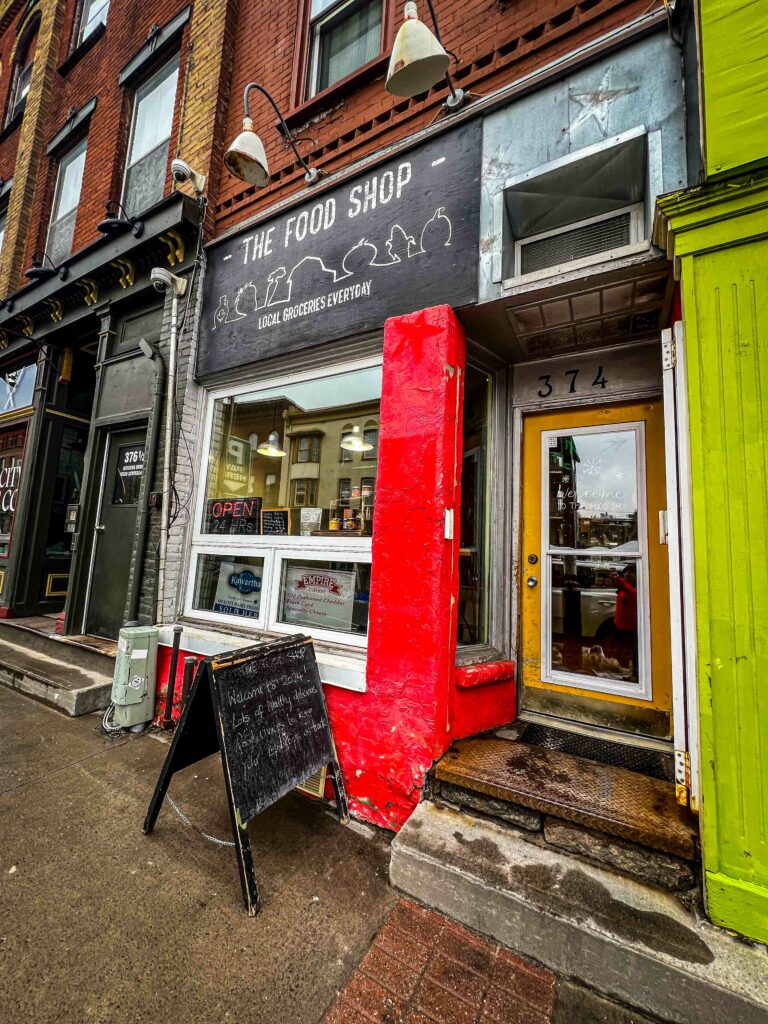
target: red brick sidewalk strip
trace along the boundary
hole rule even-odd
[[[554,1005],[557,978],[552,973],[403,898],[395,906],[366,955],[324,1019],[324,1024],[550,1024]]]

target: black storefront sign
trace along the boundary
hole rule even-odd
[[[210,249],[197,368],[200,378],[286,352],[380,328],[388,317],[444,303],[457,307],[477,301],[481,146],[481,123],[479,119],[433,139],[275,219],[224,241]]]

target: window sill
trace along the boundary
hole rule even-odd
[[[489,685],[504,683],[515,683],[515,662],[504,659],[500,659],[476,664],[457,667],[455,677],[455,684],[458,689],[464,690]]]
[[[355,89],[385,72],[389,61],[389,54],[384,52],[349,75],[291,109],[284,118],[290,130],[305,123],[318,113],[332,106],[341,98]],[[282,127],[278,119],[274,124],[282,134]]]
[[[58,68],[58,74],[63,77],[67,75],[74,66],[85,56],[104,34],[106,30],[106,24],[102,22],[94,30],[91,34],[76,47],[72,50]]]
[[[455,664],[456,668],[507,660],[507,655],[498,649],[488,644],[477,644],[475,645],[457,646],[455,656]]]
[[[23,104],[7,123],[0,133],[0,143],[1,143],[11,136],[21,123],[23,119],[26,103],[26,99]]]

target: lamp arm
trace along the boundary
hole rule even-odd
[[[251,90],[255,89],[262,93],[269,101],[277,114],[285,135],[289,142],[297,159],[307,174],[312,174],[312,169],[299,151],[295,143],[294,139],[276,102],[272,96],[265,87],[255,82],[251,82],[246,85],[244,93],[244,112],[246,117],[250,118],[249,105],[249,95]]]
[[[433,4],[433,0],[426,0],[427,4],[432,20],[434,27],[434,34],[439,44],[443,46],[436,12]],[[455,102],[459,102],[457,96],[455,88],[450,74],[446,71],[445,76],[445,80],[448,86],[451,96]],[[455,54],[451,54],[456,61],[457,59]]]

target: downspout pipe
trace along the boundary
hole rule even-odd
[[[136,546],[136,560],[129,595],[127,622],[132,623],[137,621],[141,590],[143,557],[149,525],[149,503],[154,480],[162,425],[161,417],[167,374],[165,362],[158,347],[142,337],[138,345],[143,355],[154,363],[155,371],[150,429],[147,441],[147,458],[145,466],[144,491],[138,515]]]
[[[160,574],[157,615],[157,620],[162,621],[165,596],[165,564],[170,523],[170,512],[173,446],[173,427],[174,405],[176,390],[179,294],[174,286],[172,294],[169,347],[168,380],[165,425],[165,450],[163,462],[163,482],[159,552]]]

